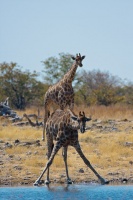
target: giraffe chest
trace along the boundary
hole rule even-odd
[[[53,130],[52,134],[54,139],[57,141],[57,140],[61,142],[62,146],[66,146],[74,144],[76,140],[77,142],[78,138],[78,132],[70,129],[68,132],[68,128],[66,132],[65,130],[63,131],[58,131],[57,133],[57,130]]]
[[[52,135],[50,136],[53,137],[54,140],[60,140],[62,144],[62,145],[69,144],[73,141],[77,140],[78,136],[78,131],[74,129],[71,129],[73,128],[68,126],[66,127],[65,127],[60,124],[60,125],[59,127],[59,123],[51,123],[50,126],[47,124],[46,129],[46,134]]]
[[[59,87],[51,91],[51,93],[49,95],[49,99],[50,99],[58,105],[59,105],[61,109],[63,109],[67,106],[70,106],[71,104],[72,101],[73,103],[74,96],[74,92],[72,87],[66,85],[63,87],[59,86]]]
[[[49,98],[57,100],[64,97],[68,97],[73,95],[74,93],[73,89],[71,85],[65,84],[61,85],[61,84],[57,87],[53,87],[49,93]]]
[[[67,96],[72,95],[74,92],[72,86],[68,84],[63,84],[65,85],[61,85],[59,89],[57,90],[58,96],[59,97],[62,95]]]
[[[78,132],[76,131],[70,130],[68,134],[68,132],[65,132],[65,134],[63,138],[60,137],[60,142],[61,140],[62,146],[66,147],[64,146],[72,145],[76,142],[78,141]]]
[[[63,90],[60,90],[57,97],[59,99],[64,99],[62,100],[67,101],[68,98],[72,98],[74,94],[72,90],[67,91]]]

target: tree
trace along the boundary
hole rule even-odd
[[[84,70],[80,77],[78,78],[79,82],[79,84],[77,84],[77,95],[81,95],[83,99],[84,103],[88,104],[86,105],[97,104],[102,105],[106,105],[106,106],[119,101],[120,100],[116,94],[116,89],[121,82],[119,78],[115,76],[110,75],[108,72],[102,72],[99,70],[95,70],[87,72]]]
[[[124,86],[121,90],[121,91],[124,95],[125,96],[124,101],[126,104],[130,104],[133,105],[133,83],[132,82],[128,82],[130,83],[126,83],[128,84]]]
[[[71,58],[71,55],[69,54],[59,53],[59,58],[53,57],[51,57],[47,59],[44,61],[43,62],[44,66],[44,70],[43,71],[45,74],[44,79],[45,83],[49,84],[49,85],[57,83],[64,75],[68,70],[69,69],[70,69],[73,62]]]
[[[28,71],[22,72],[19,66],[15,63],[9,63],[11,64],[6,63],[2,63],[1,65],[0,63],[0,88],[2,88],[3,94],[6,96],[10,97],[10,102],[13,107],[20,109],[24,109],[29,103],[33,103],[39,96],[42,93],[44,85],[40,82],[36,80],[37,76],[38,76],[36,72],[31,73]]]

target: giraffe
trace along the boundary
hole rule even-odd
[[[72,110],[74,109],[74,93],[72,85],[72,82],[74,79],[75,74],[78,67],[78,66],[82,67],[82,61],[85,57],[86,56],[81,56],[79,52],[79,56],[77,53],[76,57],[72,56],[72,59],[75,61],[70,69],[59,82],[50,87],[49,88],[47,92],[45,93],[44,102],[44,109],[45,113],[44,118],[44,126],[43,131],[42,140],[45,140],[45,130],[46,122],[48,118],[48,109],[52,103],[54,103],[59,106],[60,109],[64,110],[67,106]]]
[[[80,111],[79,116],[75,116],[73,112],[70,110],[62,110],[58,109],[49,117],[46,123],[46,133],[48,149],[48,161],[42,173],[39,177],[35,182],[34,185],[36,186],[40,184],[41,184],[41,179],[46,171],[47,169],[47,179],[44,183],[48,184],[50,183],[49,176],[49,168],[51,165],[55,156],[61,147],[63,147],[63,154],[62,154],[64,159],[66,171],[67,181],[68,184],[71,184],[72,182],[70,178],[68,173],[67,160],[67,150],[69,145],[74,147],[77,152],[83,160],[86,165],[91,169],[98,178],[100,180],[101,184],[105,184],[107,183],[105,179],[101,177],[98,173],[93,167],[83,153],[80,146],[78,139],[78,129],[79,129],[83,132],[85,131],[86,121],[88,121],[92,119],[86,117],[84,111],[83,114]],[[53,141],[54,139],[55,143],[54,145]]]

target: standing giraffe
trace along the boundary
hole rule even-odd
[[[46,139],[45,138],[45,130],[46,122],[48,118],[48,109],[51,104],[54,103],[59,106],[60,109],[64,110],[67,106],[72,110],[73,110],[74,106],[74,93],[72,85],[72,81],[74,80],[75,74],[78,67],[78,66],[82,67],[82,61],[85,57],[86,56],[81,56],[79,52],[79,56],[77,53],[76,57],[72,57],[73,60],[75,61],[70,69],[59,82],[50,87],[46,93],[45,92],[44,103],[44,109],[45,113],[44,118],[44,126],[42,140]]]
[[[73,112],[69,110],[62,110],[58,109],[49,117],[46,123],[46,133],[48,149],[48,161],[42,173],[39,178],[35,181],[34,185],[39,185],[41,180],[41,179],[46,171],[47,169],[47,179],[44,183],[49,184],[50,180],[49,179],[49,168],[52,163],[55,156],[61,147],[63,147],[63,156],[65,164],[66,170],[67,182],[68,184],[72,183],[71,179],[70,179],[68,174],[67,159],[67,151],[68,145],[69,145],[73,146],[76,150],[77,152],[83,160],[86,165],[91,169],[98,178],[102,184],[105,184],[106,182],[98,173],[92,166],[88,160],[83,153],[80,146],[78,139],[78,130],[80,127],[80,130],[85,131],[86,120],[87,121],[91,120],[87,117],[86,118],[84,112],[82,115],[80,112],[78,117],[74,116]],[[55,144],[54,145],[53,140],[55,140]]]

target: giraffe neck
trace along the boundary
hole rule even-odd
[[[76,61],[72,66],[70,70],[64,75],[63,82],[66,82],[71,84],[74,79],[75,74],[78,66],[76,63]]]

